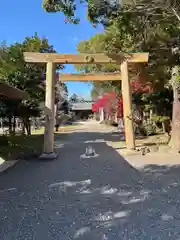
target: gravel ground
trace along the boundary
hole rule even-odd
[[[0,239],[7,240],[68,240],[72,239],[99,240],[111,240],[118,239],[127,240],[144,239],[148,240],[167,239],[176,240],[180,239],[180,167],[163,165],[159,166],[155,164],[148,165],[140,170],[133,167],[112,148],[104,143],[103,139],[107,141],[112,140],[112,133],[95,132],[101,127],[95,127],[89,124],[86,131],[77,132],[70,134],[64,146],[61,146],[59,159],[52,161],[42,161],[38,160],[24,161],[19,162],[14,168],[0,175]],[[92,145],[98,155],[96,158],[84,159],[80,157],[84,152],[88,145]],[[117,141],[117,137],[113,141]]]

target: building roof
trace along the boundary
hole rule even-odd
[[[74,111],[77,110],[92,110],[92,104],[95,102],[70,102],[70,109]]]
[[[16,88],[6,83],[1,80],[0,81],[0,95],[6,96],[7,97],[11,99],[27,99],[28,95],[27,93]]]

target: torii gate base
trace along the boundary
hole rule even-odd
[[[130,81],[128,75],[128,63],[134,63],[147,62],[149,54],[147,53],[137,53],[117,55],[108,56],[104,54],[56,54],[52,53],[48,54],[44,53],[24,53],[25,59],[26,62],[43,63],[43,62],[47,64],[46,77],[46,87],[45,110],[45,123],[44,146],[44,151],[40,157],[44,159],[54,159],[58,156],[54,151],[54,124],[55,118],[54,114],[55,92],[54,86],[55,76],[56,69],[55,68],[56,64],[92,64],[98,63],[102,64],[107,63],[120,63],[121,69],[121,74],[107,75],[109,74],[101,75],[93,75],[89,76],[75,75],[77,76],[71,75],[72,79],[70,79],[70,76],[61,76],[60,81],[106,81],[110,80],[117,81],[122,81],[122,87],[123,107],[124,115],[125,131],[126,143],[127,149],[134,150],[135,148],[135,138],[133,128],[133,120],[131,119],[132,111],[132,97],[130,85]]]

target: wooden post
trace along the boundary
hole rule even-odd
[[[45,106],[45,123],[44,142],[44,152],[41,156],[41,158],[55,158],[56,156],[56,154],[54,152],[54,131],[55,109],[54,105],[55,103],[55,85],[54,87],[55,79],[55,64],[51,62],[48,62],[47,64],[46,75],[46,87]]]
[[[99,111],[100,113],[100,122],[103,122],[104,120],[104,110],[102,106]]]
[[[122,88],[123,106],[124,121],[125,129],[125,133],[126,143],[127,149],[135,149],[135,138],[133,125],[132,114],[132,95],[131,91],[130,82],[128,75],[128,64],[127,62],[123,62],[121,65],[121,70],[122,84]]]

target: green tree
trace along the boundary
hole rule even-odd
[[[180,2],[178,1],[170,0],[166,1],[162,0],[157,2],[158,1],[152,1],[150,2],[146,0],[137,0],[130,4],[129,10],[141,14],[145,12],[148,17],[153,15],[154,22],[161,23],[161,24],[168,23],[172,27],[168,29],[172,35],[174,28],[179,30],[180,26]],[[175,36],[171,40],[168,45],[169,51],[175,57],[169,66],[167,66],[171,68],[171,79],[170,83],[173,90],[173,102],[172,127],[171,140],[169,145],[174,149],[180,151],[180,115],[179,111],[180,105],[180,93],[179,88],[180,90],[179,71],[179,54],[180,44],[178,31],[174,31],[176,32]],[[146,23],[147,25],[147,20]]]
[[[87,10],[87,15],[89,20],[95,23],[100,22],[106,23],[105,22],[105,20],[109,18],[112,14],[114,12],[116,12],[119,6],[120,5],[115,2],[117,1],[99,0],[98,1],[92,0],[81,0],[78,2],[75,0],[64,1],[60,0],[43,0],[43,8],[48,12],[62,12],[67,17],[66,22],[69,22],[74,24],[78,24],[80,20],[80,18],[76,15],[76,11],[78,7],[79,8],[81,4],[88,7]]]
[[[101,34],[97,34],[93,36],[87,41],[82,41],[78,44],[77,49],[78,52],[83,53],[99,53],[106,52],[108,51],[106,39],[106,34],[102,33]],[[91,64],[75,65],[75,68],[79,71],[84,71],[85,73],[102,72],[120,72],[120,68],[118,65],[109,63],[111,64]],[[92,97],[93,99],[98,97],[99,96],[103,95],[103,93],[111,89],[111,90],[115,90],[119,91],[120,90],[120,86],[119,82],[114,82],[109,79],[111,81],[101,82],[93,82]]]
[[[176,59],[176,58],[169,49],[168,45],[171,44],[172,39],[177,39],[178,35],[180,32],[178,27],[174,27],[170,24],[167,24],[155,26],[146,34],[148,36],[143,36],[145,30],[142,26],[141,28],[142,23],[141,19],[137,21],[134,15],[121,13],[118,17],[114,19],[112,25],[106,28],[104,34],[98,34],[94,36],[88,41],[83,41],[78,44],[77,50],[81,53],[116,52],[125,52],[148,51],[150,54],[150,61],[148,66],[144,67],[143,64],[137,65],[131,68],[131,77],[135,77],[140,74],[142,76],[148,81],[153,83],[154,87],[157,89],[163,87],[168,80],[170,76],[170,68]],[[106,65],[83,65],[77,66],[77,70],[88,72],[115,72],[119,71],[120,66],[112,64]],[[118,82],[109,82],[108,84],[112,87],[120,87]],[[94,83],[105,87],[108,83]]]
[[[26,37],[22,43],[16,43],[9,46],[1,45],[0,58],[0,79],[2,79],[7,83],[20,89],[28,93],[29,95],[28,99],[17,103],[14,112],[7,117],[11,118],[17,116],[21,118],[23,122],[28,134],[31,134],[30,127],[30,117],[34,116],[38,116],[40,114],[39,105],[40,102],[44,101],[45,91],[44,85],[45,81],[46,70],[44,64],[33,64],[25,63],[24,59],[23,52],[41,52],[48,53],[55,52],[54,48],[49,44],[47,39],[44,38],[40,39],[36,33],[33,37]],[[5,101],[6,106],[10,111],[11,104],[7,104],[7,101]],[[9,122],[13,122],[10,119]]]
[[[161,15],[162,10],[167,12],[170,17],[173,15],[180,20],[180,2],[177,0],[162,0],[158,1],[152,0],[154,1],[142,0],[124,0],[120,1],[97,0],[99,1],[91,0],[83,0],[78,2],[75,0],[64,1],[60,0],[43,0],[43,8],[48,12],[62,12],[67,17],[67,21],[77,24],[79,22],[79,18],[76,15],[76,11],[78,7],[82,4],[86,5],[88,10],[88,19],[95,23],[103,23],[103,25],[109,24],[109,18],[113,16],[115,17],[118,11],[120,11],[124,7],[129,7],[125,9],[127,11],[136,13],[138,9],[138,13],[146,12],[146,15],[154,15],[155,18]]]

